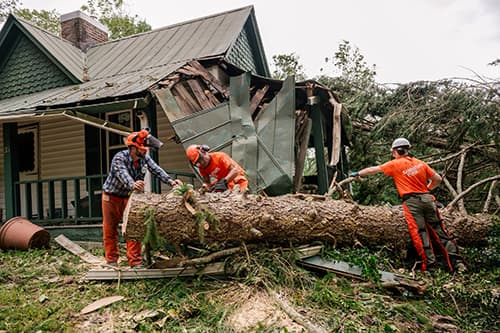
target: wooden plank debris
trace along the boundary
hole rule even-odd
[[[186,258],[176,257],[158,261],[154,262],[154,268],[161,268],[159,269],[178,267],[198,266],[202,264],[206,264],[214,261],[220,258],[225,257],[247,250],[257,247],[254,244],[250,244],[248,245],[234,248],[230,248],[219,251],[213,252],[208,255],[200,257],[192,258]],[[318,254],[323,248],[322,244],[315,246],[304,246],[295,250],[297,259],[301,259],[313,256]]]
[[[72,253],[80,257],[84,261],[90,264],[104,264],[104,260],[93,255],[72,241],[62,234],[61,234],[54,239],[58,244]]]
[[[184,82],[179,82],[179,83],[175,85],[172,89],[173,93],[174,91],[174,96],[178,96],[183,100],[185,105],[181,105],[181,108],[187,108],[182,110],[189,114],[191,114],[195,112],[200,111],[203,109],[198,103],[198,102],[191,94],[188,89],[184,86]]]
[[[253,114],[256,112],[257,108],[261,102],[264,97],[266,93],[269,89],[269,85],[266,85],[260,89],[258,89],[251,99],[249,107],[249,112],[254,120],[257,115],[258,114]]]
[[[225,271],[223,262],[218,262],[216,263],[212,263],[200,268],[194,267],[184,267],[160,269],[116,269],[112,270],[106,269],[93,269],[88,272],[85,278],[87,280],[130,280],[145,279],[166,278],[190,276],[205,275],[224,275]]]
[[[178,258],[170,259],[155,267],[161,267],[163,268],[143,269],[122,269],[118,268],[108,269],[93,269],[88,272],[85,278],[87,280],[120,280],[143,279],[165,278],[200,275],[224,275],[225,271],[224,262],[206,263],[210,260],[220,258],[221,256],[233,254],[244,249],[243,247],[219,251],[205,257],[182,260]],[[322,244],[315,246],[306,246],[293,250],[297,252],[297,258],[302,259],[317,255],[323,248]],[[200,264],[206,264],[202,268]],[[182,267],[172,267],[177,265]]]
[[[362,272],[362,268],[356,265],[347,262],[336,260],[331,261],[323,259],[319,256],[315,256],[307,258],[298,261],[298,264],[306,267],[327,272],[332,272],[336,274],[360,280],[366,280]],[[379,269],[381,285],[388,288],[393,287],[400,287],[414,291],[420,294],[424,292],[426,288],[425,282],[401,275],[385,271],[380,271]]]
[[[189,64],[183,67],[189,70],[193,73],[195,73],[199,75],[208,82],[213,85],[213,87],[221,93],[225,98],[229,98],[229,92],[227,88],[212,74],[205,69],[198,61],[194,60],[187,63]]]
[[[297,249],[298,254],[297,257],[299,259],[303,259],[318,255],[321,251],[323,249],[323,245],[318,245],[314,246],[308,246],[302,247]]]
[[[124,296],[109,296],[111,297],[106,297],[98,300],[88,305],[80,311],[80,314],[84,315],[114,303],[124,299]]]
[[[208,109],[213,107],[214,106],[208,98],[206,94],[205,95],[204,90],[200,83],[195,79],[189,79],[191,80],[187,80],[187,82],[193,93],[193,94],[200,105],[201,105],[202,109]]]

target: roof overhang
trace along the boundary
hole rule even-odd
[[[104,112],[109,112],[117,110],[132,109],[141,109],[145,107],[152,101],[149,95],[144,98],[137,98],[120,101],[106,103],[102,103],[84,106],[77,106],[62,108],[49,109],[42,111],[31,109],[22,110],[6,114],[0,115],[0,122],[36,121],[49,117],[59,116],[60,117],[66,117],[107,131],[126,136],[131,132],[129,128],[107,121],[91,115],[92,113],[96,114]]]

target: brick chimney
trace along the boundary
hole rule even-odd
[[[107,27],[99,22],[95,19],[78,10],[67,14],[61,15],[60,19],[61,21],[61,37],[73,43],[77,47],[85,52],[90,47],[97,44],[108,41],[108,35],[109,31]]]

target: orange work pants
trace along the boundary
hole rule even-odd
[[[119,250],[118,246],[119,238],[118,228],[123,216],[124,209],[128,201],[128,197],[120,197],[108,194],[103,192],[102,201],[103,227],[103,241],[105,254],[105,258],[108,263],[113,262],[117,262],[119,257]],[[126,253],[129,266],[133,267],[142,263],[141,250],[141,241],[126,240]]]

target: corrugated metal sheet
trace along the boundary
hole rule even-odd
[[[253,10],[252,5],[243,8],[177,24],[141,34],[97,45],[89,49],[86,56],[68,42],[35,26],[25,20],[17,19],[57,60],[80,78],[85,64],[88,68],[88,73],[91,80],[82,84],[53,89],[37,93],[0,100],[0,113],[7,116],[26,113],[32,108],[68,104],[110,97],[132,94],[145,90],[190,60],[224,54],[234,43]]]
[[[108,97],[123,96],[140,92],[145,90],[158,81],[184,64],[170,64],[168,65],[151,68],[131,73],[119,75],[109,78],[104,78],[87,82],[79,85],[57,88],[37,93],[0,100],[0,116],[9,116],[17,114],[25,114],[26,110],[48,106],[64,104],[76,103],[89,100],[94,100]]]
[[[39,27],[28,21],[16,16],[16,18],[22,25],[56,60],[60,62],[63,67],[70,71],[73,76],[78,79],[82,79],[85,55],[80,49],[74,46],[69,42]]]
[[[133,36],[97,45],[89,49],[87,53],[87,62],[90,78],[95,79],[127,73],[140,70],[148,66],[148,64],[161,65],[188,61],[192,59],[224,54],[231,46],[237,38],[252,10],[251,6],[236,10],[222,13],[195,20],[185,22]]]
[[[250,93],[250,73],[245,73],[236,77],[231,77],[230,84],[230,101],[220,104],[215,107],[190,114],[181,110],[170,89],[166,88],[153,91],[175,130],[185,149],[192,144],[205,144],[217,151],[225,151],[245,169],[250,186],[253,190],[262,189],[272,195],[291,193],[293,186],[294,167],[295,105],[295,86],[293,76],[287,79],[278,93],[266,108],[262,110],[258,120],[252,121],[249,109]]]

